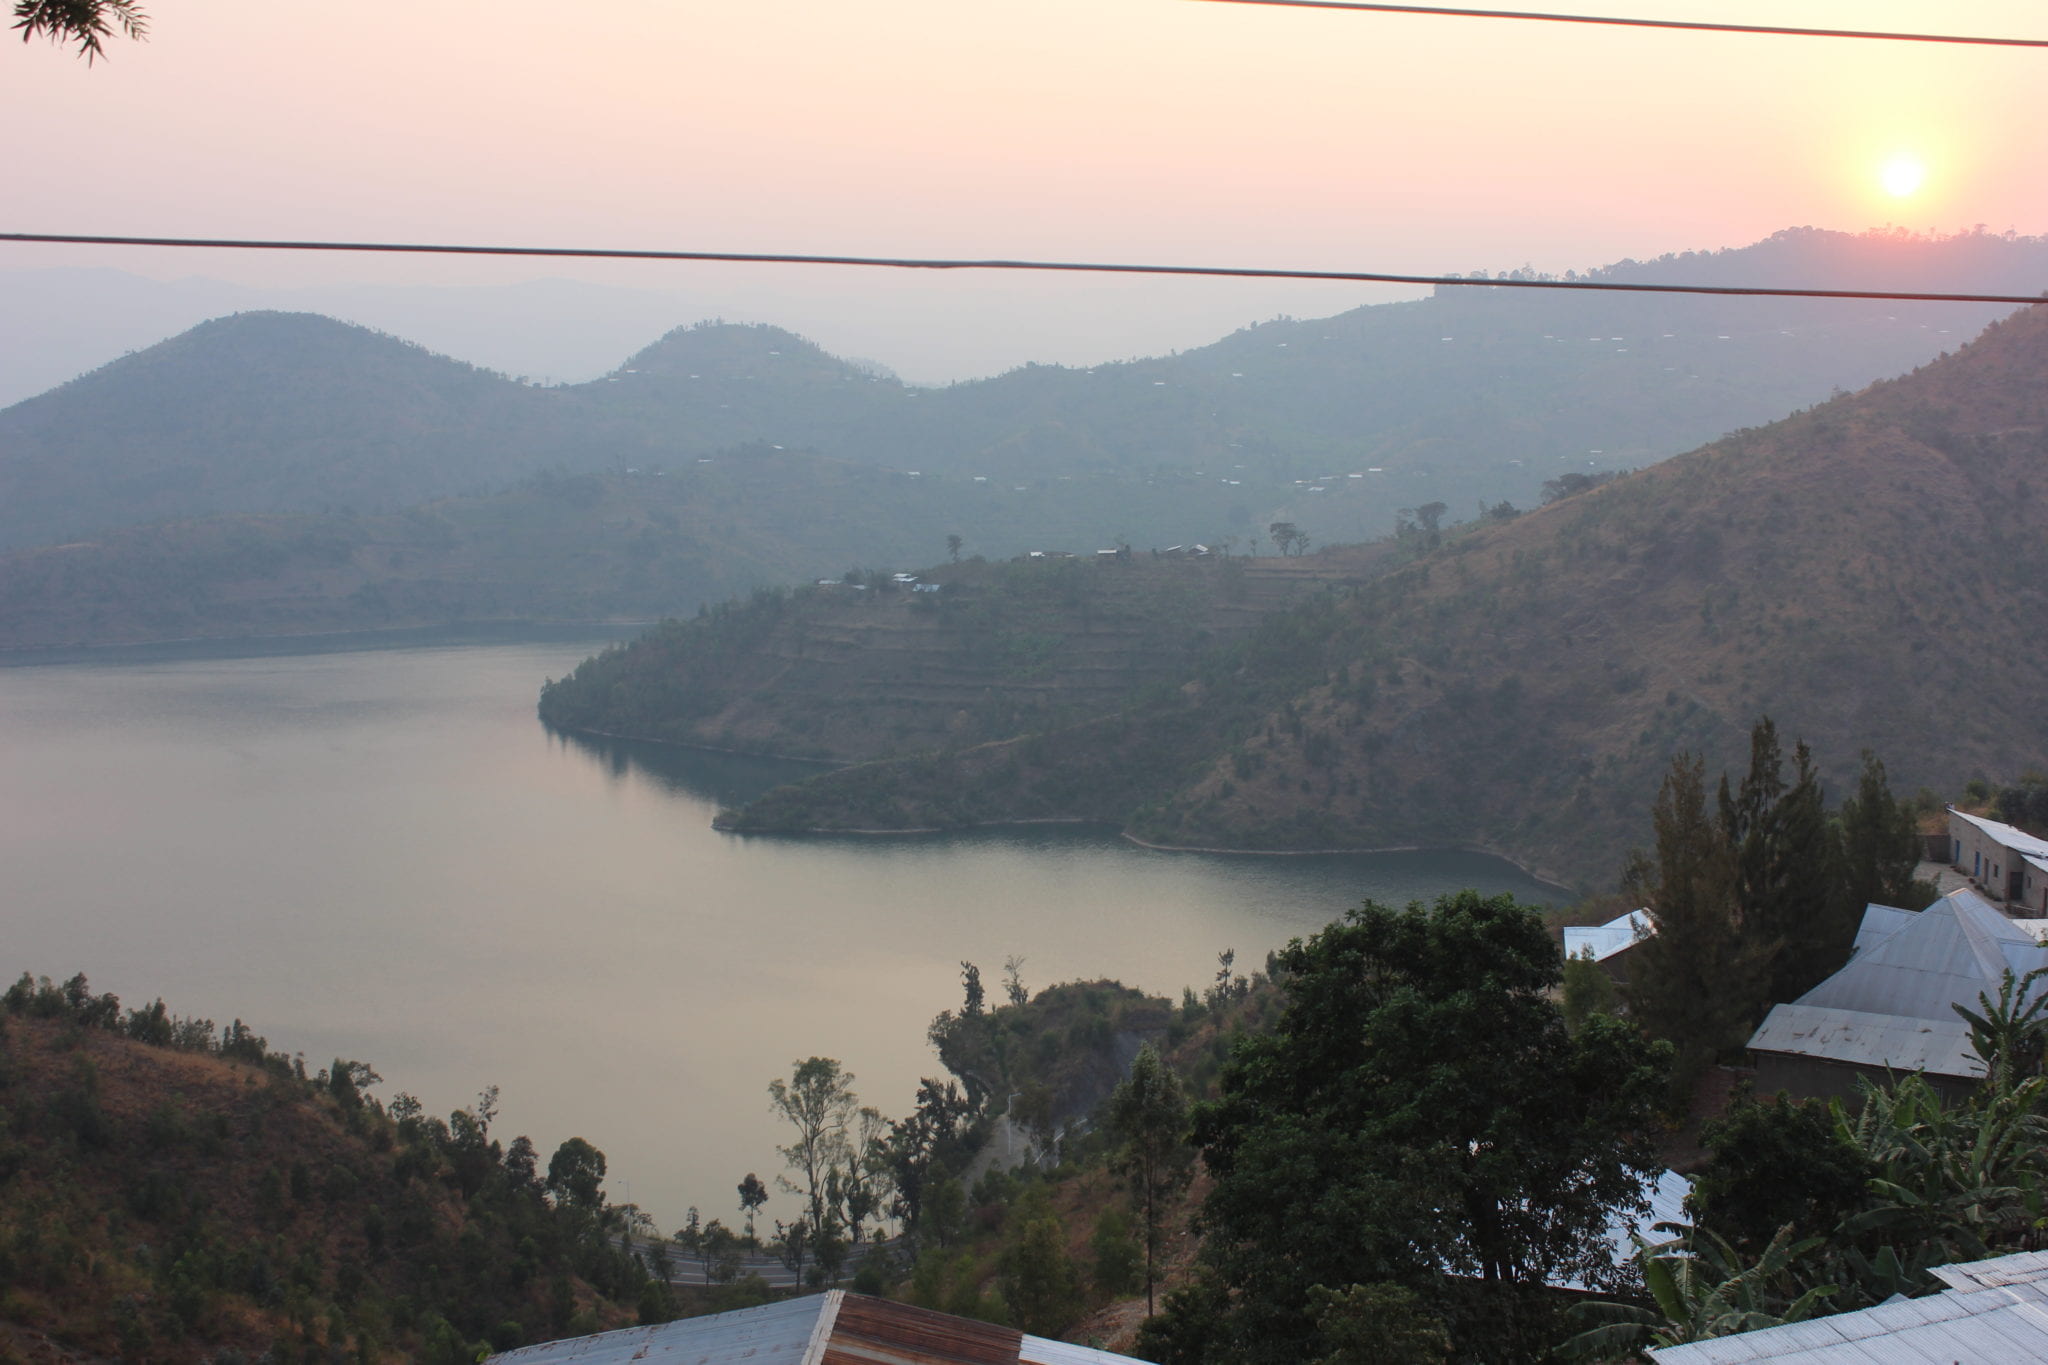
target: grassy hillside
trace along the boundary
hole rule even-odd
[[[1388,553],[1382,545],[1317,557],[1099,557],[948,564],[925,575],[938,591],[918,592],[882,576],[759,594],[751,602],[726,604],[696,620],[673,622],[587,662],[542,693],[542,719],[567,729],[846,762],[975,744],[1114,712],[1144,686],[1174,686],[1216,645],[1248,637],[1262,621],[1305,598],[1377,573]]]
[[[376,1077],[367,1067],[342,1061],[309,1077],[303,1061],[274,1053],[238,1020],[228,1027],[168,1015],[161,1002],[125,1013],[113,996],[93,995],[82,976],[60,985],[24,977],[0,998],[0,1360],[275,1361],[469,1361],[484,1340],[503,1347],[626,1322],[647,1273],[614,1246],[615,1213],[521,1138],[506,1146],[488,1133],[494,1091],[443,1124],[401,1096],[387,1110],[363,1091]]]
[[[1048,545],[1096,546],[1139,518],[1203,530],[1204,506],[1175,486],[1110,493],[1087,479],[999,492],[762,446],[719,453],[665,469],[538,475],[490,497],[447,499],[388,514],[270,514],[195,518],[111,531],[59,545],[0,553],[0,649],[369,630],[480,621],[646,620],[687,613],[763,586],[929,562],[944,553],[946,535],[959,534],[971,552],[1005,532]]]
[[[1171,844],[1267,848],[1457,845],[1506,852],[1548,874],[1588,884],[1611,878],[1674,751],[1698,747],[1716,764],[1732,761],[1757,713],[1810,740],[1839,789],[1867,745],[1887,760],[1896,785],[1958,789],[1973,776],[2002,777],[2048,763],[2048,721],[2032,685],[2048,661],[2048,385],[2048,313],[2035,311],[1995,326],[1967,349],[1916,372],[1509,521],[1473,528],[1410,564],[1267,626],[1268,639],[1212,661],[1194,684],[1107,729],[1071,730],[965,753],[848,770],[766,798],[740,817],[741,827],[925,825],[935,796],[973,820],[1057,813],[1113,815],[1143,838]]]
[[[1192,352],[1083,369],[1034,365],[985,381],[922,390],[834,357],[776,327],[709,324],[674,331],[596,382],[541,390],[433,355],[394,339],[311,315],[255,313],[217,320],[0,413],[0,547],[48,543],[160,518],[232,513],[387,512],[430,499],[487,493],[548,468],[571,473],[676,466],[739,444],[783,445],[944,482],[983,499],[978,549],[1002,557],[1032,547],[1030,499],[1061,500],[1060,481],[1091,483],[1094,503],[1125,519],[1107,530],[1145,547],[1202,535],[1259,535],[1272,520],[1296,521],[1322,544],[1384,535],[1398,509],[1441,500],[1458,516],[1505,499],[1525,505],[1560,471],[1638,466],[1931,358],[1995,316],[1995,308],[1800,300],[1601,296],[1458,288],[1418,302],[1362,307],[1330,319],[1271,321]],[[2048,280],[2048,241],[1978,234],[1941,240],[1800,230],[1741,249],[1621,263],[1595,274],[1621,279],[2032,291]],[[927,541],[966,527],[923,526]]]

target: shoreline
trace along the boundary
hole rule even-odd
[[[1535,870],[1516,858],[1489,848],[1455,844],[1409,844],[1384,846],[1299,849],[1261,849],[1162,844],[1148,841],[1115,826],[1113,822],[1074,817],[1043,817],[982,822],[954,827],[847,828],[808,827],[799,829],[751,830],[734,828],[714,818],[711,827],[721,833],[796,838],[845,836],[867,838],[910,836],[956,835],[974,831],[1041,826],[1090,826],[1113,832],[1118,839],[1152,852],[1237,857],[1317,857],[1370,856],[1401,853],[1455,853],[1488,857],[1507,864],[1527,878],[1572,899],[1584,895],[1579,889]]]
[[[219,636],[199,635],[132,641],[0,646],[0,668],[89,663],[211,658],[254,658],[280,655],[365,652],[380,649],[487,643],[544,642],[551,638],[574,639],[606,631],[641,632],[658,622],[638,620],[558,620],[493,619],[338,631],[308,631],[258,635]]]

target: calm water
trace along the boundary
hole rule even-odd
[[[132,1005],[161,995],[176,1013],[242,1019],[316,1069],[338,1055],[375,1064],[385,1097],[409,1089],[438,1113],[466,1104],[486,1083],[502,1087],[501,1137],[528,1132],[545,1153],[577,1134],[609,1154],[613,1198],[636,1200],[668,1228],[693,1204],[731,1216],[740,1177],[780,1166],[764,1087],[802,1056],[833,1055],[854,1072],[862,1098],[894,1116],[907,1109],[918,1075],[937,1071],[923,1032],[935,1012],[958,1004],[958,961],[976,960],[994,992],[1005,956],[1023,954],[1027,985],[1105,976],[1165,994],[1207,980],[1225,946],[1246,966],[1366,896],[1399,902],[1467,884],[1544,900],[1550,891],[1495,860],[1457,855],[1271,858],[1162,854],[1067,829],[897,840],[739,838],[709,829],[714,811],[800,769],[643,746],[592,746],[547,734],[533,717],[535,691],[600,644],[599,640],[0,669],[0,972],[88,976]]]

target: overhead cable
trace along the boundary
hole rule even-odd
[[[0,233],[0,242],[80,245],[281,251],[630,260],[723,263],[811,265],[945,271],[976,270],[1296,280],[1323,282],[1595,291],[1602,292],[1853,299],[2033,305],[2048,302],[2048,295],[1699,285],[1538,278],[1439,276],[1394,273],[1281,268],[990,259],[882,257],[812,254],[289,240],[189,238],[40,233]]]
[[[2038,48],[2048,47],[2048,39],[2043,39],[1830,29],[1552,13],[1477,9],[1399,4],[1367,3],[1362,0],[1201,0],[1201,2],[1315,9],[1359,11],[1408,15],[1516,20],[1757,35],[1879,40],[1924,43]]]

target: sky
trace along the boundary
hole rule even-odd
[[[617,0],[601,7],[447,0],[148,0],[149,40],[116,40],[96,65],[46,43],[0,45],[0,116],[19,132],[0,153],[7,230],[1166,262],[1419,272],[1584,268],[1631,256],[1745,244],[1788,226],[2048,231],[2048,121],[2038,116],[2048,51],[1723,35],[1285,9],[1177,0]],[[565,278],[674,307],[676,326],[711,315],[788,324],[827,345],[934,383],[1034,360],[1082,364],[1193,345],[1278,313],[1310,316],[1395,296],[1372,287],[868,272],[835,269],[376,258],[0,245],[0,311],[23,272],[88,265],[168,282],[195,276],[261,290],[469,289]],[[2048,37],[2037,4],[1811,0],[1798,6],[1629,0],[1592,13]],[[1925,168],[1914,193],[1887,190],[1885,168],[1905,156]],[[564,315],[562,347],[585,325]]]

